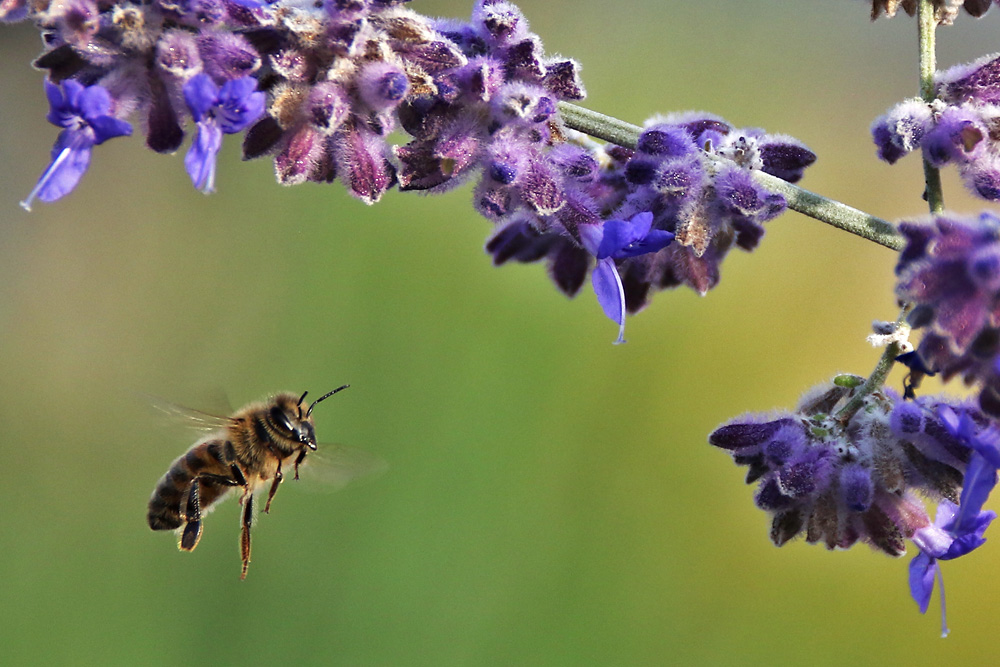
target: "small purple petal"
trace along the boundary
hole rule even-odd
[[[644,238],[649,232],[653,219],[652,212],[641,212],[632,217],[629,221],[619,220],[609,220],[604,223],[604,233],[596,257],[600,260],[615,255],[634,243]]]
[[[185,100],[195,122],[202,122],[206,117],[209,111],[217,104],[219,97],[219,88],[207,74],[198,74],[190,79],[185,85],[183,89]]]
[[[911,595],[918,605],[921,614],[926,613],[934,585],[934,581],[938,566],[933,558],[922,552],[911,560],[909,567],[909,580]]]
[[[214,192],[214,180],[217,155],[221,147],[222,141],[222,131],[214,124],[199,123],[191,146],[185,157],[185,168],[195,187],[206,194]]]
[[[625,298],[621,280],[613,259],[607,258],[599,260],[592,274],[592,283],[599,303],[607,316],[619,324],[619,335],[614,343],[619,344],[624,342],[625,311]]]

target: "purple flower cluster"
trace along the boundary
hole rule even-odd
[[[958,376],[980,388],[979,403],[982,410],[994,417],[1000,416],[1000,218],[985,211],[977,218],[941,216],[926,221],[901,223],[899,227],[907,242],[896,267],[898,277],[897,294],[902,301],[914,304],[908,320],[914,328],[921,328],[925,331],[916,351],[919,361],[917,367],[942,374],[945,380]]]
[[[519,9],[503,0],[478,0],[469,22],[431,20],[402,7],[406,0],[328,0],[322,3],[282,0],[269,4],[252,0],[158,0],[145,4],[70,0],[45,6],[7,1],[2,6],[4,20],[33,19],[44,32],[47,49],[35,64],[48,71],[52,83],[70,82],[109,100],[103,114],[118,120],[138,115],[149,147],[164,154],[176,151],[185,139],[184,119],[193,119],[197,130],[185,164],[195,186],[210,192],[222,133],[246,132],[244,157],[273,155],[278,180],[285,184],[340,179],[356,197],[372,204],[398,181],[403,189],[439,191],[460,183],[503,150],[516,152],[530,164],[532,153],[561,140],[556,130],[556,101],[584,97],[575,61],[547,58]],[[416,138],[394,151],[385,138],[400,127]],[[495,176],[523,182],[530,178],[512,171]],[[535,202],[544,210],[546,193],[539,193]],[[60,196],[71,189],[64,178]]]
[[[599,152],[585,145],[566,143],[541,153],[531,167],[531,182],[504,184],[490,174],[506,172],[498,167],[518,157],[506,149],[488,170],[477,192],[481,212],[498,222],[498,231],[486,246],[497,265],[512,260],[530,262],[545,258],[555,284],[570,297],[580,289],[596,257],[595,288],[608,316],[623,322],[624,312],[635,313],[646,305],[651,289],[671,288],[686,284],[703,295],[719,282],[719,265],[732,246],[754,250],[765,231],[762,223],[780,214],[787,204],[782,196],[768,191],[756,183],[751,172],[759,170],[795,183],[815,160],[815,154],[795,139],[751,129],[738,130],[718,117],[697,112],[650,119],[633,150],[613,146]],[[600,254],[590,239],[609,232],[600,228],[639,216],[650,215],[651,229],[672,235],[674,243],[657,247],[645,246],[641,252]],[[625,311],[610,313],[597,283],[613,264]],[[551,193],[542,207],[537,204],[540,193]]]
[[[977,18],[982,16],[988,11],[992,4],[1000,4],[1000,0],[932,0],[938,21],[942,25],[950,25],[958,15],[959,9],[963,9],[968,14]],[[908,15],[912,16],[916,13],[919,0],[870,0],[872,21],[884,14],[890,18],[894,16],[899,8],[903,9]]]
[[[924,398],[917,403],[901,401],[895,393],[885,389],[867,396],[863,407],[845,418],[837,413],[855,394],[863,379],[840,375],[832,384],[822,385],[807,393],[794,413],[743,416],[717,429],[709,437],[710,444],[728,450],[738,464],[748,466],[747,483],[760,481],[754,502],[772,515],[770,538],[779,547],[803,532],[808,543],[824,543],[828,549],[848,548],[860,540],[894,557],[905,553],[904,540],[931,524],[919,496],[957,501],[971,450],[950,433],[935,412],[936,403]]]
[[[45,32],[47,49],[35,65],[48,70],[50,80],[104,101],[97,114],[126,128],[125,117],[138,116],[149,147],[165,154],[181,148],[188,118],[196,129],[184,164],[195,187],[210,193],[215,187],[215,162],[224,134],[244,132],[244,158],[272,155],[279,183],[341,181],[354,196],[371,205],[394,185],[405,191],[443,192],[476,177],[473,206],[498,229],[486,246],[495,262],[548,260],[554,283],[569,296],[578,292],[589,272],[601,307],[619,326],[621,342],[626,312],[636,312],[646,304],[650,290],[687,284],[703,295],[719,281],[719,264],[732,246],[753,250],[764,233],[763,223],[785,210],[785,199],[758,186],[751,173],[760,170],[795,183],[816,156],[797,140],[752,129],[739,130],[709,114],[687,114],[650,120],[634,150],[599,146],[562,125],[557,103],[585,97],[576,61],[548,56],[520,10],[507,0],[476,0],[469,21],[429,19],[402,6],[407,0],[282,0],[269,4],[252,0],[159,0],[141,5],[83,0],[69,0],[23,13],[17,3],[4,5],[7,18],[31,16]],[[74,130],[79,146],[48,168],[35,191],[46,202],[69,193],[85,170],[92,146],[110,137],[89,110],[72,127],[89,127],[87,137]],[[412,137],[403,145],[389,145],[388,136],[400,128]]]
[[[864,379],[854,376],[837,376],[832,384],[822,385],[808,392],[795,412],[773,415],[746,415],[716,429],[708,442],[730,452],[736,463],[748,466],[747,483],[759,482],[755,504],[772,515],[770,538],[779,547],[802,533],[808,543],[822,543],[829,549],[848,548],[861,541],[892,556],[904,555],[906,538],[920,549],[908,568],[911,595],[925,613],[936,578],[941,579],[938,562],[964,556],[985,543],[984,532],[996,515],[981,508],[996,485],[1000,463],[1000,432],[990,418],[972,405],[934,397],[905,400],[885,389],[868,394],[859,406],[854,399]],[[931,523],[920,497],[939,500],[936,520]]]
[[[918,99],[905,100],[874,121],[871,130],[879,158],[891,164],[910,152],[920,147],[924,158],[933,166],[940,167],[950,163],[956,165],[967,187],[978,196],[991,201],[1000,200],[1000,54],[993,54],[969,63],[956,66],[936,75],[937,100],[929,104]]]

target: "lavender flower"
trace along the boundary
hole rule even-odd
[[[627,257],[601,258],[592,278],[606,313],[621,325],[625,312],[634,313],[646,306],[651,290],[688,285],[703,295],[719,281],[719,264],[733,245],[752,251],[765,233],[762,224],[784,211],[784,198],[762,189],[750,175],[756,169],[795,182],[816,156],[797,140],[752,129],[738,130],[719,118],[706,114],[687,113],[651,119],[640,136],[635,151],[606,146],[601,154],[568,143],[543,153],[526,153],[504,145],[477,191],[480,212],[499,223],[497,235],[486,245],[497,263],[547,259],[553,280],[571,297],[585,280],[602,219],[633,220],[640,214],[652,214],[651,230],[674,235],[675,243]],[[711,159],[712,155],[729,160],[720,167]],[[532,187],[530,196],[519,190],[527,183]],[[556,242],[555,236],[565,236],[566,242]],[[519,181],[525,171],[532,176]]]
[[[63,128],[51,152],[52,161],[40,177],[35,187],[21,205],[30,212],[32,201],[37,198],[50,203],[68,193],[76,186],[89,165],[93,146],[98,145],[111,138],[131,134],[132,125],[111,115],[112,101],[108,91],[100,85],[84,86],[74,80],[66,80],[61,88],[46,80],[45,88],[50,104],[50,110],[47,119],[53,124]]]
[[[860,540],[894,557],[905,554],[904,539],[911,539],[921,551],[909,565],[909,588],[922,613],[926,611],[936,578],[942,578],[937,562],[966,555],[984,543],[983,534],[996,515],[981,508],[996,484],[1000,457],[1000,428],[972,405],[926,396],[910,402],[885,389],[869,394],[854,412],[845,411],[864,381],[856,376],[838,376],[831,385],[822,385],[808,392],[794,413],[743,416],[711,433],[709,443],[730,451],[736,463],[749,466],[746,483],[759,482],[755,504],[772,514],[771,539],[779,547],[803,532],[808,543],[822,542],[829,548],[848,548]],[[936,520],[932,524],[918,496],[940,500]],[[942,622],[945,635],[944,606],[942,591]]]
[[[967,64],[958,65],[936,75],[937,100],[930,104],[918,99],[905,100],[874,121],[871,130],[879,158],[891,164],[919,147],[925,159],[936,168],[949,164],[955,164],[967,187],[978,196],[991,201],[1000,200],[1000,138],[995,129],[1000,121],[1000,54],[993,54]]]
[[[554,283],[569,296],[577,292],[596,262],[591,278],[604,311],[623,328],[625,313],[643,309],[653,291],[685,284],[703,294],[719,282],[719,264],[733,246],[753,250],[764,234],[763,223],[784,211],[785,199],[758,186],[751,172],[762,171],[795,183],[816,156],[797,140],[752,129],[738,130],[719,118],[699,112],[651,119],[634,151],[612,146],[602,147],[565,128],[558,114],[559,102],[585,97],[576,61],[548,56],[521,11],[507,0],[476,0],[468,21],[430,19],[404,8],[402,1],[335,0],[319,3],[212,0],[134,5],[71,0],[32,16],[46,24],[48,50],[36,61],[55,81],[97,83],[106,90],[113,108],[140,116],[149,148],[169,154],[182,146],[184,120],[190,115],[197,128],[184,165],[195,187],[211,193],[223,135],[244,131],[244,158],[272,156],[278,181],[284,184],[340,181],[357,199],[373,205],[391,188],[438,193],[475,179],[474,205],[498,230],[487,246],[495,262],[547,260]],[[657,238],[641,251],[623,246],[598,254],[598,237],[641,221],[644,231],[628,242]],[[391,146],[388,138],[400,129],[411,135],[406,144]]]
[[[257,81],[250,77],[229,80],[219,88],[207,74],[198,74],[190,79],[184,87],[185,100],[197,127],[192,145],[185,159],[185,167],[196,188],[207,194],[214,191],[216,158],[221,146],[223,133],[232,134],[243,130],[264,112],[264,94],[255,91]]]
[[[901,300],[915,304],[908,321],[915,328],[922,328],[925,333],[916,350],[923,367],[942,374],[946,380],[959,374],[967,383],[980,385],[980,408],[994,416],[1000,415],[1000,218],[985,211],[977,218],[940,216],[927,221],[900,223],[900,231],[908,241],[895,268],[899,279],[896,291]]]
[[[867,396],[863,407],[848,416],[837,413],[854,397],[863,380],[852,376],[839,376],[832,384],[820,386],[808,392],[794,413],[743,416],[717,429],[709,438],[710,444],[728,450],[738,464],[748,466],[747,483],[759,482],[755,503],[772,515],[770,538],[779,547],[803,532],[808,543],[824,543],[828,549],[848,548],[860,540],[894,557],[905,554],[905,540],[930,523],[919,496],[957,501],[963,473],[972,452],[954,437],[931,409],[938,404],[925,399],[919,405],[903,401],[887,388]]]

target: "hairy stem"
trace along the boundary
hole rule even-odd
[[[894,250],[900,251],[905,244],[902,237],[891,223],[834,200],[822,196],[760,171],[753,171],[752,175],[757,182],[771,191],[782,194],[786,198],[789,208],[796,211]],[[568,128],[582,132],[596,138],[628,148],[635,148],[641,128],[616,118],[587,109],[571,103],[559,102],[559,110],[563,120]],[[709,156],[717,161],[726,159],[716,156]]]
[[[855,393],[848,403],[837,413],[836,417],[842,424],[846,424],[850,419],[864,404],[865,398],[882,387],[895,363],[895,359],[904,351],[902,342],[891,342],[886,347],[875,368],[862,386]],[[903,326],[906,318],[912,308],[912,304],[907,304],[902,309],[896,321],[898,326]]]
[[[937,19],[931,0],[920,0],[918,19],[920,95],[925,102],[930,103],[936,99],[934,76],[936,68],[936,56],[935,49]],[[932,214],[939,214],[944,210],[943,193],[939,170],[924,159],[923,163],[925,179],[925,198]]]

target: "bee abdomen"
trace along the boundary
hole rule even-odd
[[[174,462],[171,467],[158,483],[149,501],[147,519],[150,528],[154,530],[171,530],[179,528],[186,522],[186,518],[182,515],[181,508],[193,479],[204,472],[216,472],[222,464],[222,459],[225,454],[223,448],[218,442],[212,441],[192,448]],[[231,452],[231,446],[227,442],[228,448]]]
[[[172,530],[180,527],[183,522],[180,512],[181,501],[191,479],[181,468],[179,460],[160,480],[149,501],[147,519],[150,528],[154,530]]]

